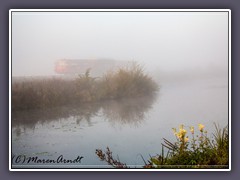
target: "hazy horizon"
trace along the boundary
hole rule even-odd
[[[210,69],[228,71],[228,12],[12,12],[12,76],[54,75],[54,64],[57,59],[98,59],[105,58],[110,59],[132,61],[137,61],[145,66],[147,70],[154,71],[172,72],[188,70],[201,70]]]

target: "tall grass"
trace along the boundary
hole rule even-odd
[[[61,79],[53,78],[54,79],[40,80],[35,80],[35,79],[24,82],[18,83],[14,83],[12,86],[12,100],[11,102],[12,110],[28,109],[37,108],[52,107],[69,103],[75,100],[73,95],[75,87],[73,81],[70,81]]]
[[[80,75],[75,79],[70,80],[58,78],[46,79],[34,79],[23,82],[14,82],[12,85],[12,110],[28,109],[37,108],[45,108],[59,106],[68,104],[72,104],[88,102],[95,102],[105,100],[127,98],[132,97],[130,98],[138,97],[155,94],[159,89],[158,84],[154,82],[152,78],[144,72],[143,67],[135,63],[134,63],[128,67],[121,68],[114,72],[107,72],[103,77],[97,78],[91,77],[89,68],[85,73],[86,74]]]
[[[199,130],[198,132],[194,130],[194,127],[190,127],[190,134],[192,137],[190,138],[187,133],[188,133],[184,126],[185,125],[180,125],[179,131],[176,130],[176,128],[173,128],[174,134],[176,137],[176,142],[171,142],[164,138],[163,139],[161,154],[160,155],[152,156],[150,158],[147,162],[143,159],[145,164],[142,168],[205,168],[229,168],[229,140],[227,127],[220,129],[215,123],[215,133],[213,134],[214,138],[212,139],[208,137],[207,132],[202,124],[199,124]],[[101,157],[108,157],[111,153],[111,158],[114,162],[114,158],[112,157],[112,153],[108,147],[105,153],[99,149],[95,150],[97,155],[102,161],[106,161],[110,166],[112,163]],[[121,168],[123,164],[128,168],[126,164],[119,162]],[[165,150],[165,148],[167,148],[167,154]]]
[[[124,68],[120,68],[117,72],[110,72],[106,74],[103,78],[101,82],[102,88],[102,97],[111,98],[134,97],[138,97],[149,94],[155,93],[158,89],[159,88],[157,84],[155,83],[151,77],[144,73],[143,67],[138,64],[134,63],[128,67]]]

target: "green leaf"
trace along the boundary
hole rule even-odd
[[[160,161],[159,160],[155,158],[152,158],[150,159],[153,164],[156,165],[161,165]]]

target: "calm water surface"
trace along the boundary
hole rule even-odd
[[[12,154],[16,156],[21,155],[28,157],[36,157],[46,159],[55,159],[61,155],[66,159],[74,159],[81,155],[83,158],[79,164],[37,164],[31,163],[27,164],[20,164],[13,161],[13,167],[37,167],[90,168],[109,167],[106,163],[99,160],[95,153],[96,148],[104,150],[108,147],[113,151],[113,156],[118,157],[121,161],[132,167],[140,167],[144,164],[141,155],[147,160],[151,156],[161,153],[161,149],[162,137],[172,141],[176,140],[172,132],[173,127],[177,128],[181,124],[197,127],[198,122],[204,124],[210,137],[214,130],[214,122],[218,123],[221,127],[225,127],[228,123],[228,82],[227,78],[217,78],[210,78],[200,79],[193,81],[179,81],[165,83],[161,83],[161,88],[159,94],[155,97],[145,97],[115,101],[111,101],[92,104],[88,104],[75,107],[69,106],[54,108],[46,110],[37,110],[21,111],[12,113]]]

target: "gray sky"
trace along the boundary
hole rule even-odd
[[[12,72],[13,76],[31,75],[43,75],[54,74],[54,62],[58,59],[68,58],[71,59],[96,58],[112,58],[118,60],[134,60],[139,61],[147,67],[166,71],[175,71],[194,68],[198,68],[202,69],[210,67],[227,68],[228,58],[228,16],[227,12],[12,12]]]

